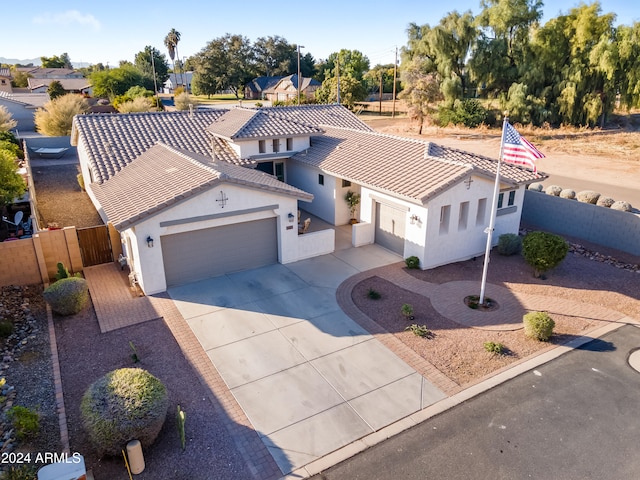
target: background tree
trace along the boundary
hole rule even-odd
[[[70,60],[68,53],[64,53],[59,56],[46,57],[44,56],[40,57],[41,63],[42,68],[62,68],[73,69],[73,66]]]
[[[26,186],[23,179],[17,172],[18,167],[15,155],[9,151],[4,149],[0,149],[0,210],[6,205],[23,195],[26,190]]]
[[[12,87],[17,88],[24,88],[28,87],[28,78],[32,78],[32,75],[25,72],[15,70],[11,72],[12,78],[11,83]]]
[[[47,93],[48,93],[50,98],[53,99],[57,98],[66,94],[67,93],[63,87],[60,81],[56,80],[53,80],[49,85],[47,89]]]
[[[255,77],[255,67],[254,52],[248,38],[240,35],[225,34],[227,35],[217,38],[208,43],[200,52],[193,57],[194,69],[194,76],[193,85],[194,93],[210,95],[222,90],[229,89],[234,92],[237,99],[245,84]]]
[[[365,73],[370,69],[369,59],[358,50],[351,50],[343,49],[338,52],[331,53],[326,61],[322,62],[317,66],[319,78],[323,81],[336,76],[338,68],[341,77],[345,76],[349,76],[359,81],[362,81]]]
[[[353,110],[355,103],[362,101],[366,98],[367,92],[362,82],[350,76],[344,76],[340,75],[340,103]],[[337,77],[333,77],[325,80],[322,84],[316,91],[316,99],[321,103],[337,103]]]
[[[176,56],[179,58],[178,48],[177,47],[180,40],[181,34],[173,28],[172,28],[165,38],[164,43],[168,50],[170,58],[173,63],[173,70],[177,77],[176,66],[174,60]],[[184,80],[181,75],[181,84],[184,85]]]
[[[364,74],[363,79],[365,83],[365,87],[368,92],[379,92],[380,88],[380,82],[382,79],[382,93],[390,93],[393,91],[394,69],[393,64],[382,65],[378,64],[370,70]]]
[[[35,122],[37,130],[44,135],[49,136],[70,136],[73,117],[78,114],[86,113],[89,108],[88,104],[85,98],[77,94],[67,94],[46,103],[43,108],[37,110],[35,114]]]
[[[91,83],[93,87],[93,93],[95,97],[109,98],[112,101],[116,96],[125,94],[130,87],[137,86],[141,86],[148,90],[154,90],[153,81],[152,77],[147,77],[133,65],[125,65],[126,66],[101,71],[93,72],[90,76]]]
[[[285,76],[297,72],[297,45],[289,44],[285,38],[277,36],[270,36],[268,37],[261,37],[256,40],[253,46],[255,61],[255,72],[256,76]]]
[[[134,64],[137,69],[146,77],[151,79],[152,83],[154,78],[153,75],[154,67],[155,65],[155,75],[156,75],[154,87],[162,88],[163,84],[167,80],[169,67],[165,55],[155,48],[150,46],[146,46],[143,51],[139,52],[135,55]]]
[[[424,123],[424,120],[437,111],[437,102],[444,98],[440,90],[440,84],[436,73],[423,73],[423,68],[420,64],[420,59],[417,57],[411,61],[409,65],[402,69],[402,80],[405,84],[405,88],[400,95],[400,98],[404,99],[409,106],[409,114],[419,122],[419,133],[421,135]]]

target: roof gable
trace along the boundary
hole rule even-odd
[[[125,229],[178,203],[204,192],[221,183],[228,183],[256,188],[285,195],[295,196],[309,202],[313,196],[296,188],[279,181],[274,177],[263,172],[235,165],[222,161],[212,161],[207,157],[178,149],[159,143],[146,151],[124,170],[105,183],[89,185],[111,223],[119,230]]]
[[[275,111],[260,110],[241,108],[236,108],[227,112],[210,125],[207,130],[214,135],[230,139],[250,139],[269,138],[285,136],[299,136],[317,134],[323,132],[319,128],[290,119],[285,116],[278,115]]]

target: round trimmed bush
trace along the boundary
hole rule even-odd
[[[531,183],[528,188],[530,190],[536,191],[538,192],[542,192],[544,187],[542,183],[537,183]]]
[[[615,200],[609,197],[604,196],[600,196],[596,204],[599,206],[607,207],[608,208],[612,206],[615,202]]]
[[[559,196],[562,190],[562,187],[555,185],[550,185],[545,189],[545,193],[549,195],[558,196]]]
[[[60,279],[44,290],[43,295],[45,300],[51,307],[53,311],[61,315],[72,315],[81,311],[88,303],[89,298],[88,289],[88,284],[85,279],[76,277]]]
[[[633,208],[631,204],[625,201],[617,201],[612,204],[610,208],[614,210],[616,210],[628,212],[632,211]]]
[[[524,332],[526,336],[541,341],[548,341],[552,334],[555,323],[551,317],[545,312],[529,312],[523,316]]]
[[[562,237],[546,232],[536,231],[526,235],[523,241],[522,252],[526,262],[534,268],[534,274],[537,278],[542,274],[558,265],[567,255],[569,248],[568,244]]]
[[[560,195],[558,195],[562,198],[569,199],[576,199],[576,194],[574,190],[568,189],[563,189],[560,193]]]
[[[594,191],[589,190],[585,190],[577,193],[576,198],[579,201],[585,203],[596,204],[601,194]]]
[[[84,427],[99,455],[118,455],[127,443],[133,439],[139,440],[143,447],[148,447],[155,441],[164,423],[168,407],[168,398],[167,389],[161,381],[145,370],[138,368],[123,368],[108,373],[92,384],[84,394],[81,403],[81,413]]]
[[[500,235],[498,243],[497,250],[500,255],[510,256],[520,252],[522,245],[522,240],[520,236],[516,234],[510,233]]]

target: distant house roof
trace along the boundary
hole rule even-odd
[[[53,79],[70,78],[82,78],[83,76],[82,72],[73,69],[61,68],[53,68],[31,67],[19,67],[15,70],[30,75],[34,78],[49,78]]]
[[[312,201],[312,195],[278,180],[274,177],[258,170],[241,167],[222,161],[213,161],[208,157],[158,143],[143,153],[126,169],[103,184],[93,184],[89,185],[110,221],[116,229],[123,230],[171,206],[201,193],[221,183],[227,183],[249,186],[263,190],[297,197],[305,201]]]
[[[291,82],[292,86],[296,89],[298,89],[298,74],[294,74],[282,78],[275,83],[264,90],[265,93],[274,93],[280,88],[283,83],[287,82]],[[303,91],[310,86],[319,86],[322,84],[315,79],[306,77],[302,77],[300,85],[300,89]]]
[[[187,85],[189,85],[192,83],[193,73],[194,72],[189,71],[178,74],[171,73],[167,79],[164,84],[166,87],[170,85],[174,87],[181,85],[186,81]]]
[[[259,94],[270,88],[274,86],[284,77],[282,76],[262,76],[253,79],[245,86],[254,92]]]
[[[89,80],[84,78],[28,78],[28,85],[30,90],[34,90],[38,88],[47,87],[54,81],[58,81],[66,91],[80,91],[88,89],[91,87]]]
[[[286,136],[300,136],[318,134],[323,131],[315,126],[289,119],[272,109],[258,109],[234,108],[224,114],[208,127],[208,131],[214,135],[232,140],[247,139],[272,138]]]
[[[415,203],[422,204],[430,198],[458,182],[471,173],[489,178],[495,175],[496,161],[483,157],[435,145],[428,142],[383,134],[331,127],[325,127],[325,135],[312,137],[311,146],[307,151],[298,153],[291,158],[295,161],[314,166],[333,175],[379,190],[395,194]],[[515,184],[533,182],[547,177],[506,163],[501,170],[501,178],[507,182]]]
[[[0,68],[0,76],[10,78],[12,78],[11,72],[9,68]]]
[[[50,100],[48,93],[9,93],[0,91],[0,97],[7,100],[25,105],[28,108],[32,108],[43,107],[46,102]]]

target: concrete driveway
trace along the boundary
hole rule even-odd
[[[341,282],[358,272],[400,261],[400,257],[374,245],[340,250],[331,254],[286,265],[275,265],[227,275],[169,289],[170,296],[282,471],[286,474],[360,438],[445,398],[444,394],[344,314],[336,302],[336,289]]]

